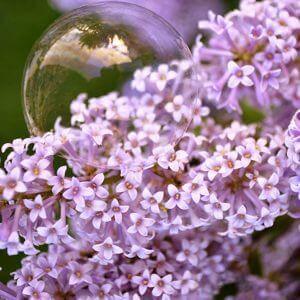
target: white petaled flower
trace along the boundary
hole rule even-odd
[[[130,216],[131,222],[132,220],[133,225],[128,228],[127,232],[133,234],[138,232],[141,235],[146,237],[148,234],[148,227],[151,227],[155,222],[155,220],[150,218],[146,218],[136,213],[131,213]]]
[[[184,105],[185,100],[183,96],[181,95],[176,95],[173,100],[172,102],[168,102],[165,106],[165,110],[169,113],[172,114],[173,117],[176,122],[180,122],[181,121],[183,117],[188,117],[188,113],[189,111],[187,107],[187,106]]]
[[[177,172],[184,169],[184,165],[188,162],[188,155],[184,150],[180,150],[176,151],[174,149],[171,145],[168,145],[164,147],[158,147],[154,149],[153,150],[154,159],[155,157],[160,167],[166,169],[170,168],[172,171]]]
[[[231,216],[227,216],[226,218],[233,226],[237,228],[241,228],[245,226],[249,226],[253,224],[257,219],[257,217],[249,214],[247,214],[247,210],[245,206],[243,205],[241,206],[240,206],[236,214],[235,214]]]
[[[47,216],[46,213],[41,195],[37,195],[33,201],[26,199],[24,201],[25,206],[26,206],[30,211],[29,217],[32,222],[35,222],[37,219],[39,217],[43,219],[46,219]]]
[[[164,192],[160,191],[159,191],[154,194],[153,194],[146,188],[145,188],[142,194],[143,200],[140,202],[142,207],[147,210],[149,209],[154,213],[160,213],[160,209],[159,205],[162,201],[164,196]]]
[[[218,157],[207,158],[202,165],[201,168],[203,171],[207,172],[207,176],[210,181],[213,181],[218,174],[221,174],[221,171],[224,159],[220,156],[216,156]]]
[[[264,177],[259,177],[257,180],[262,190],[259,196],[259,199],[263,200],[267,200],[270,201],[275,200],[279,197],[280,193],[277,187],[276,186],[279,182],[279,178],[277,174],[275,173],[273,173],[269,179],[263,178]]]
[[[230,209],[230,205],[229,203],[221,202],[217,199],[216,195],[214,193],[210,195],[209,200],[209,204],[205,204],[204,206],[204,210],[215,218],[219,220],[222,220],[224,217],[224,212],[228,211]]]
[[[198,262],[198,253],[199,249],[197,245],[187,240],[183,240],[182,243],[182,251],[177,254],[176,260],[179,262],[183,262],[187,261],[194,266],[196,266]]]
[[[157,71],[152,72],[150,76],[150,80],[154,83],[159,91],[163,91],[165,88],[168,82],[176,78],[177,74],[175,71],[169,69],[169,66],[166,64],[162,64],[158,67]]]
[[[12,169],[10,173],[6,175],[4,174],[0,174],[0,184],[3,188],[3,190],[2,194],[5,199],[10,200],[12,199],[16,192],[17,193],[23,193],[27,191],[27,187],[26,186],[22,181],[22,173],[19,167],[16,167]]]
[[[181,294],[183,295],[187,295],[192,291],[193,291],[198,287],[198,283],[197,282],[190,271],[186,270],[183,275],[179,280],[175,281],[174,282],[173,284],[176,289],[180,290]]]
[[[126,213],[128,211],[129,207],[129,206],[124,205],[120,205],[118,200],[117,199],[113,199],[110,209],[108,213],[111,218],[114,218],[115,222],[119,224],[123,223],[122,222],[122,214]]]
[[[254,84],[252,80],[249,76],[255,71],[254,67],[250,65],[246,65],[242,67],[238,66],[234,61],[230,61],[228,64],[228,71],[229,71],[231,75],[228,81],[228,87],[230,88],[234,88],[238,87],[241,84],[245,86],[251,86]]]
[[[92,123],[87,125],[85,124],[81,126],[82,130],[87,136],[91,137],[95,144],[99,146],[101,146],[104,138],[107,135],[113,135],[113,133],[110,129],[103,127],[104,126],[96,123]]]
[[[168,193],[170,197],[168,201],[165,203],[165,207],[168,209],[173,209],[176,207],[180,208],[182,210],[188,210],[189,208],[188,203],[187,203],[189,198],[187,194],[183,192],[178,190],[177,187],[171,184],[169,184],[167,190],[168,188]]]
[[[98,252],[100,256],[106,258],[104,259],[108,260],[112,259],[113,255],[123,253],[123,249],[118,246],[114,245],[113,241],[111,237],[107,237],[104,242],[100,244],[97,244],[93,246],[93,249]]]
[[[137,286],[138,284],[139,289],[139,293],[142,295],[144,295],[149,287],[150,287],[150,273],[148,269],[146,269],[142,274],[141,276],[134,276],[132,280]]]
[[[195,203],[199,203],[200,200],[202,196],[207,196],[209,195],[209,191],[208,191],[206,182],[204,180],[204,175],[200,173],[193,178],[192,182],[186,183],[182,188],[186,193],[190,194],[190,195],[192,199]]]
[[[134,74],[134,77],[131,83],[131,87],[134,89],[135,89],[140,92],[145,92],[146,88],[146,81],[149,76],[151,72],[151,67],[144,67],[146,68],[136,70]]]
[[[172,276],[173,275],[169,274],[163,277],[161,277],[156,274],[152,274],[151,277],[150,286],[153,287],[152,294],[152,295],[156,297],[160,297],[163,294],[171,295],[175,293],[175,290],[172,285]]]

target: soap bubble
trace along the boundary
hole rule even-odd
[[[163,100],[158,104],[159,108],[155,112],[162,126],[160,143],[174,142],[185,132],[192,118],[192,114],[186,114],[179,119],[178,115],[176,125],[172,127],[172,133],[168,131],[168,122],[173,121],[160,109],[177,96],[177,103],[182,95],[183,85],[193,85],[195,75],[193,71],[191,54],[187,46],[179,34],[164,20],[150,11],[141,7],[127,3],[107,2],[91,6],[87,6],[77,9],[57,20],[46,32],[34,47],[28,59],[25,71],[23,87],[23,95],[25,118],[30,132],[34,135],[39,135],[53,129],[56,119],[61,116],[61,125],[70,126],[70,103],[82,93],[86,93],[90,97],[97,97],[98,101],[112,99],[113,92],[130,97],[136,105],[140,101],[145,101],[145,93],[151,89],[156,96],[160,95]],[[196,93],[192,92],[183,98],[184,104],[187,108],[191,109],[195,103]],[[169,106],[169,116],[172,110]],[[194,87],[188,90],[195,91]],[[133,123],[127,126],[134,127]],[[145,80],[140,80],[143,75]]]

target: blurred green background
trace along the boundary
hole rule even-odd
[[[26,137],[28,134],[23,116],[22,107],[21,90],[23,71],[27,56],[34,43],[54,20],[60,16],[60,13],[52,8],[46,0],[0,0],[0,102],[0,114],[1,118],[0,135],[0,146],[5,143],[17,137]],[[9,273],[17,269],[18,265],[19,257],[10,257],[6,255],[4,251],[0,251],[0,266],[5,270],[0,272],[0,281],[5,282],[9,279]],[[224,0],[227,10],[229,10],[237,6],[238,0]]]

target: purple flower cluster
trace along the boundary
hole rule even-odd
[[[199,28],[213,32],[207,45],[202,44],[202,35],[198,37],[194,50],[195,58],[204,70],[204,74],[207,79],[206,86],[207,86],[206,95],[209,100],[214,102],[218,107],[241,112],[240,102],[246,98],[253,105],[263,108],[267,111],[274,106],[288,105],[299,108],[300,103],[299,80],[299,61],[297,60],[299,49],[298,39],[300,26],[299,15],[299,2],[281,0],[275,1],[271,0],[258,2],[250,0],[243,0],[241,4],[241,10],[232,12],[223,17],[209,11],[209,21],[199,21]]]
[[[110,237],[100,244],[94,245],[89,242],[76,242],[65,245],[51,245],[48,252],[30,256],[22,260],[22,268],[14,273],[14,280],[9,284],[9,288],[14,291],[16,295],[22,295],[31,299],[60,299],[68,297],[72,299],[137,299],[151,299],[151,296],[166,299],[171,299],[188,295],[197,300],[200,293],[205,297],[215,294],[222,284],[233,281],[235,277],[233,265],[238,264],[241,268],[245,262],[245,257],[242,253],[243,244],[237,245],[234,240],[224,240],[212,232],[199,231],[197,234],[186,233],[174,235],[168,240],[163,232],[159,238],[153,239],[149,245],[152,250],[148,250],[135,246],[128,252],[124,252],[120,246],[115,245]],[[229,249],[233,250],[229,255],[225,254]]]
[[[87,95],[81,94],[71,103],[71,126],[65,127],[57,120],[54,130],[41,136],[15,140],[3,146],[2,151],[8,154],[0,173],[1,212],[0,235],[0,249],[5,249],[9,255],[23,253],[27,255],[7,286],[0,285],[0,297],[7,299],[165,299],[212,299],[222,285],[235,282],[240,289],[236,299],[281,299],[286,295],[280,286],[268,278],[259,278],[251,274],[247,264],[247,255],[251,246],[251,234],[272,227],[277,217],[289,214],[295,217],[300,217],[300,111],[296,112],[287,131],[283,123],[275,122],[273,107],[288,102],[289,109],[294,112],[298,100],[297,39],[299,31],[299,7],[291,1],[265,1],[261,2],[243,1],[240,10],[233,12],[224,18],[210,14],[210,21],[200,21],[200,26],[215,31],[206,47],[197,39],[194,54],[195,60],[203,66],[200,75],[207,97],[197,99],[199,83],[192,75],[191,62],[175,61],[155,67],[150,66],[137,70],[124,93],[113,92],[107,95],[88,99]],[[239,104],[243,97],[253,105],[265,107],[266,119],[257,124],[244,124],[238,114],[220,111],[224,107],[243,112]],[[41,246],[48,246],[47,252],[41,252]]]

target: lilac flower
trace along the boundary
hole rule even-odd
[[[242,227],[249,224],[250,225],[254,223],[258,217],[247,214],[247,210],[245,206],[243,205],[241,206],[240,206],[235,215],[230,216],[226,217],[231,223],[232,221],[232,225],[238,228]]]
[[[196,204],[200,202],[201,196],[208,196],[209,194],[209,190],[208,192],[206,181],[205,183],[203,174],[200,173],[195,176],[192,181],[186,184],[182,187],[183,191],[187,193],[188,194],[190,194],[192,199]]]
[[[114,218],[115,222],[119,224],[123,223],[122,222],[122,214],[126,213],[128,211],[129,207],[129,206],[124,205],[120,205],[118,200],[117,199],[113,199],[110,209],[108,213],[111,218]]]
[[[103,243],[94,245],[93,248],[94,250],[98,252],[100,256],[106,258],[104,259],[108,260],[112,259],[113,255],[123,253],[123,251],[120,247],[115,245],[110,237],[108,237]]]
[[[104,201],[94,199],[96,200],[86,200],[85,203],[85,207],[78,207],[77,211],[81,212],[80,217],[80,218],[84,219],[88,219],[94,216],[93,221],[94,223],[95,221],[95,217],[97,216],[97,212],[98,214],[97,220],[96,223],[100,222],[100,224],[96,224],[100,226],[101,222],[101,221],[99,221],[103,219],[103,217],[107,220],[110,219],[108,215],[108,219],[107,218],[106,216],[104,217],[104,215],[103,211],[106,207],[106,203]],[[98,218],[99,216],[100,218],[99,220]]]
[[[127,193],[130,199],[133,201],[136,199],[137,195],[137,188],[139,185],[139,184],[133,174],[128,174],[124,180],[117,185],[116,190],[117,193]]]
[[[21,164],[27,170],[24,175],[23,180],[26,182],[31,182],[37,179],[40,179],[47,180],[50,178],[51,174],[47,169],[50,163],[50,161],[46,159],[44,159],[37,161],[34,159],[24,159]]]
[[[38,270],[43,272],[48,275],[54,278],[56,278],[58,277],[58,273],[56,269],[57,257],[53,255],[47,258],[42,256],[38,257],[37,262],[39,268]]]
[[[172,114],[174,119],[176,122],[180,122],[181,121],[183,117],[188,116],[188,109],[184,104],[184,99],[182,95],[178,95],[174,97],[173,102],[168,102],[165,107],[166,111],[171,114]]]
[[[31,281],[33,282],[29,283],[29,286],[25,287],[22,292],[23,294],[24,295],[29,297],[29,299],[34,300],[46,300],[51,299],[49,294],[45,292],[44,291],[45,287],[45,283],[42,281]]]
[[[150,257],[148,256],[154,252],[154,250],[150,250],[134,244],[131,248],[129,253],[125,255],[128,256],[126,257],[132,258],[137,256],[138,258],[145,259]]]
[[[109,215],[106,211],[107,205],[104,201],[100,201],[94,200],[91,203],[90,207],[86,207],[80,215],[80,218],[85,219],[93,218],[92,219],[92,223],[95,229],[100,229],[101,225],[102,224],[111,221],[111,217]]]
[[[164,168],[165,169],[169,168],[173,171],[176,172],[183,169],[184,165],[187,161],[187,156],[188,156],[186,152],[182,150],[176,151],[174,149],[171,145],[167,145],[169,146],[154,148],[153,153],[154,157],[158,157],[157,161],[160,167]]]
[[[108,135],[112,135],[113,133],[112,131],[106,128],[99,124],[97,124],[93,123],[95,124],[83,125],[82,126],[82,131],[86,134],[93,139],[94,143],[99,146],[102,145],[103,139],[104,137]]]
[[[191,291],[195,290],[198,286],[197,281],[193,279],[192,273],[189,271],[185,271],[182,277],[180,280],[174,281],[173,285],[177,288],[176,289],[180,290],[182,295],[188,295]]]
[[[150,286],[153,287],[152,294],[153,296],[158,297],[162,295],[163,294],[170,295],[174,294],[175,291],[172,285],[172,275],[167,275],[161,278],[161,277],[156,274],[152,274],[151,277]]]
[[[278,90],[279,88],[279,82],[277,78],[280,76],[281,72],[280,68],[275,70],[272,70],[267,72],[263,74],[261,83],[261,87],[262,91],[266,91],[268,86],[270,86],[275,89]]]
[[[48,181],[49,185],[53,186],[52,189],[53,194],[56,195],[62,191],[65,187],[66,183],[65,175],[67,168],[66,166],[61,166],[57,171],[57,176],[50,177]]]
[[[188,196],[184,192],[180,192],[174,185],[170,184],[169,186],[168,184],[168,193],[170,197],[168,201],[166,202],[165,207],[169,209],[172,209],[176,207],[176,206],[181,209],[184,210],[185,210],[189,209],[188,202],[187,204]]]
[[[263,207],[262,207],[261,211],[261,215],[259,220],[257,230],[267,228],[272,227],[274,223],[274,218],[273,216],[275,213],[268,210],[267,208]],[[262,226],[261,227],[261,222],[264,225]]]
[[[286,40],[280,39],[277,41],[277,45],[280,50],[281,50],[284,62],[287,63],[297,58],[297,51],[295,48],[297,41],[295,37],[293,35]]]
[[[37,232],[41,237],[45,238],[45,242],[48,244],[57,244],[59,240],[64,238],[67,236],[68,228],[61,220],[58,220],[57,222],[52,225],[52,224],[47,225],[49,226],[43,227],[39,227],[37,228]]]
[[[69,200],[74,200],[75,204],[76,202],[77,207],[84,207],[85,205],[85,197],[93,197],[94,193],[92,189],[88,187],[85,187],[77,178],[73,177],[71,181],[66,184],[66,190],[63,194],[63,197]]]
[[[23,193],[27,191],[27,186],[23,183],[22,178],[22,174],[20,168],[16,167],[12,169],[10,173],[6,175],[2,174],[1,175],[0,180],[0,184],[3,188],[3,190],[2,194],[5,199],[10,200],[14,197],[15,193]]]
[[[26,266],[20,270],[14,273],[14,279],[17,280],[17,286],[22,286],[27,285],[32,281],[40,274],[40,270],[36,268],[33,268],[33,266],[29,265],[27,266]]]
[[[136,213],[131,213],[130,216],[131,222],[132,220],[133,225],[128,228],[127,231],[132,234],[137,233],[137,232],[141,235],[146,237],[148,234],[148,228],[146,227],[151,227],[155,222],[155,220],[148,218],[143,217]]]
[[[104,175],[101,173],[100,173],[96,175],[91,181],[87,183],[87,187],[88,187],[92,188],[96,196],[100,198],[106,198],[108,195],[108,191],[103,187],[102,186],[104,179]]]
[[[151,73],[150,78],[150,80],[156,84],[157,88],[159,91],[163,91],[165,88],[168,82],[176,78],[177,74],[175,71],[169,69],[169,66],[165,64],[163,64],[158,67],[157,71]]]
[[[246,86],[250,86],[253,85],[253,82],[249,76],[250,75],[255,71],[254,67],[250,65],[246,65],[242,67],[239,67],[234,61],[230,61],[228,64],[228,69],[231,75],[228,81],[228,87],[231,88],[235,88],[239,85],[242,84]]]
[[[139,293],[142,295],[144,295],[149,287],[150,287],[150,274],[149,270],[146,269],[142,274],[142,276],[134,276],[132,280],[133,282],[139,286]]]
[[[248,143],[244,146],[239,146],[236,148],[237,152],[241,155],[241,159],[240,162],[242,167],[248,167],[251,162],[252,161],[261,162],[261,156],[259,151],[254,143]]]
[[[91,284],[93,281],[90,275],[88,274],[91,269],[94,266],[86,264],[83,266],[79,264],[76,262],[70,262],[69,264],[69,268],[71,272],[70,275],[69,279],[69,283],[70,285],[74,285],[82,283],[86,283]]]
[[[164,196],[164,194],[162,191],[156,192],[158,193],[153,194],[146,188],[145,188],[142,194],[144,200],[142,202],[141,200],[141,205],[145,210],[149,209],[154,213],[160,213],[160,210],[159,205],[162,201]]]
[[[174,219],[169,223],[168,221],[167,226],[169,231],[171,235],[177,234],[181,231],[185,231],[187,228],[183,224],[182,218],[178,215],[177,215],[175,219]]]
[[[9,148],[12,148],[16,153],[16,154],[20,155],[24,153],[26,151],[27,147],[27,139],[16,139],[11,143],[7,143],[3,145],[1,149],[3,153],[4,152]]]
[[[220,35],[222,34],[230,28],[233,24],[233,23],[227,20],[223,17],[221,15],[217,15],[210,10],[209,9],[208,14],[209,22],[205,21],[199,21],[198,26],[201,29],[209,29],[213,31],[217,34]]]
[[[149,67],[144,67],[146,68],[136,70],[134,74],[134,78],[131,83],[131,87],[134,89],[135,89],[140,92],[145,92],[146,86],[146,80],[149,76],[151,72],[151,68]]]
[[[280,63],[281,59],[281,55],[277,52],[277,48],[274,46],[270,46],[262,52],[260,52],[255,55],[255,59],[259,61],[263,66],[266,71],[270,71],[273,66],[273,65],[277,65]]]
[[[20,242],[18,233],[15,231],[14,230],[9,236],[6,242],[0,240],[0,249],[5,249],[6,247],[8,255],[16,255],[21,249],[21,244]]]
[[[125,150],[129,151],[129,150],[133,152],[135,155],[139,155],[141,151],[141,147],[146,145],[146,134],[143,132],[134,133],[136,132],[130,132],[128,135],[128,142],[125,143],[124,148]]]
[[[97,295],[100,300],[104,300],[109,299],[110,296],[111,298],[111,291],[113,287],[112,284],[107,283],[105,284],[104,284],[99,287],[98,285],[92,284],[89,285],[88,288],[95,297]]]
[[[208,179],[212,181],[217,175],[221,173],[220,171],[221,171],[223,163],[223,158],[220,156],[218,156],[214,158],[210,158],[206,159],[202,166],[202,170],[207,172]]]
[[[37,195],[33,201],[26,199],[24,201],[25,206],[30,210],[30,212],[29,216],[31,221],[34,222],[36,221],[38,217],[43,218],[41,219],[46,219],[47,215],[46,216],[46,211],[44,207],[43,200],[41,196],[42,195]]]
[[[298,198],[300,199],[300,176],[295,176],[290,178],[290,186],[292,191],[298,194]]]
[[[226,158],[223,159],[223,163],[221,168],[219,172],[221,173],[223,177],[226,177],[232,174],[232,173],[235,169],[239,169],[241,164],[239,160],[237,160],[238,154],[236,151],[232,151],[226,154]]]
[[[263,32],[264,34],[263,29],[264,29],[262,25],[257,25],[259,26],[252,27],[250,31],[250,36],[251,38],[256,40],[257,39],[261,39],[263,36]]]
[[[211,215],[213,215],[215,219],[222,220],[224,217],[224,212],[228,211],[230,207],[230,204],[228,203],[220,202],[217,198],[215,194],[211,194],[209,198],[210,199],[209,201],[210,203],[204,205],[204,210]]]
[[[182,243],[182,251],[177,255],[176,260],[180,262],[188,261],[188,262],[194,266],[196,266],[198,262],[198,258],[197,251],[198,253],[198,248],[195,244],[191,244],[188,240],[183,240]]]
[[[277,199],[279,196],[279,191],[276,187],[279,181],[279,178],[277,174],[275,173],[273,173],[271,177],[268,179],[266,179],[262,177],[258,178],[258,182],[262,189],[261,193],[259,196],[260,199],[264,200],[266,199],[270,201]]]

